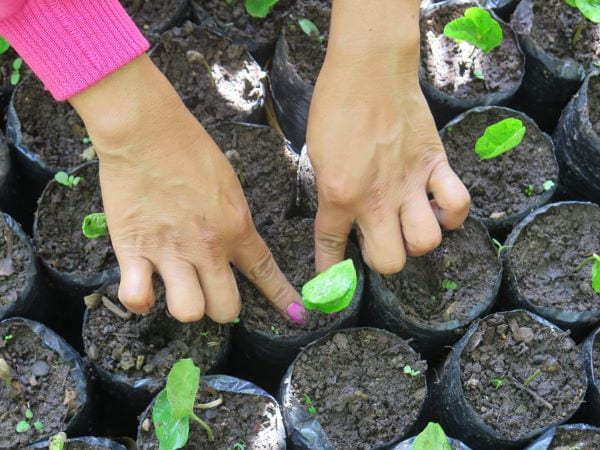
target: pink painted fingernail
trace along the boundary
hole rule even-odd
[[[307,324],[306,314],[306,310],[302,304],[296,303],[291,303],[287,308],[288,315],[292,321],[298,324],[303,325]]]

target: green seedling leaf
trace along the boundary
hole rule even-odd
[[[505,380],[500,378],[495,378],[491,380],[495,388],[498,389],[505,383]]]
[[[308,410],[309,414],[314,415],[318,412],[317,411],[315,407],[313,406],[309,407],[308,406]]]
[[[43,423],[39,421],[35,421],[33,424],[35,430],[39,431],[43,431],[44,428]]]
[[[458,288],[458,284],[454,281],[450,279],[447,278],[442,281],[442,289],[446,291],[452,290],[456,290]]]
[[[306,308],[310,310],[318,310],[324,313],[329,314],[338,312],[346,308],[351,302],[356,290],[357,282],[357,274],[352,260],[348,259],[332,266],[309,281],[302,288],[302,299]]]
[[[474,70],[473,73],[473,75],[477,78],[481,80],[485,80],[485,78],[483,72],[480,70]]]
[[[525,187],[524,192],[526,196],[531,197],[531,196],[535,195],[535,186],[530,184]]]
[[[173,412],[167,393],[167,389],[163,389],[156,398],[152,413],[152,419],[161,450],[176,450],[184,447],[188,440],[189,432],[189,420],[187,416],[180,419],[174,419]]]
[[[168,399],[171,406],[174,419],[186,418],[194,414],[194,405],[200,382],[200,369],[195,366],[192,358],[186,358],[175,363],[168,375],[166,386]]]
[[[30,426],[28,422],[23,420],[19,422],[18,422],[16,426],[16,432],[18,433],[22,433],[26,432],[30,430]]]
[[[488,11],[479,7],[471,7],[466,9],[463,17],[453,20],[446,25],[443,32],[445,36],[460,42],[464,41],[469,43],[480,49],[485,53],[488,53],[495,48],[501,45],[503,38],[503,32],[499,22],[492,17]]]
[[[108,235],[108,227],[106,221],[105,213],[101,212],[102,213],[93,213],[85,217],[82,224],[82,231],[85,236],[90,239],[97,238]]]
[[[556,185],[554,181],[552,180],[547,180],[543,183],[543,187],[544,191],[548,191],[552,189]]]
[[[584,17],[595,23],[600,23],[600,0],[565,0],[566,3],[573,7],[577,8],[582,13]]]
[[[240,319],[241,318],[237,317],[231,321],[232,324],[236,324],[240,323]]]
[[[7,335],[2,338],[7,341],[12,339],[13,337],[13,335]]]
[[[317,26],[311,20],[304,18],[301,19],[297,21],[304,33],[311,37],[319,38],[320,34],[320,32]]]
[[[32,419],[33,417],[33,413],[30,409],[26,409],[25,414],[24,414],[27,419]]]
[[[1,36],[0,37],[0,54],[5,53],[10,47],[10,45],[6,39]]]
[[[87,136],[83,138],[82,141],[83,144],[89,144],[91,143],[91,139]]]
[[[10,81],[11,85],[17,85],[20,80],[20,69],[23,63],[23,62],[22,58],[16,58],[13,62],[12,67],[12,71]]]
[[[594,259],[594,265],[592,269],[592,286],[595,292],[600,294],[600,257],[597,253],[593,255]]]
[[[19,71],[22,66],[23,62],[22,58],[16,58],[13,62],[12,66],[13,70]]]
[[[408,365],[405,365],[403,369],[404,374],[410,375],[411,377],[415,377],[419,375],[420,375],[421,372],[417,370],[415,370]]]
[[[49,441],[49,450],[63,450],[65,446],[67,438],[66,434],[63,432],[61,432],[57,434],[52,436]]]
[[[246,445],[245,441],[241,440],[242,441],[237,442],[232,446],[227,450],[244,450],[246,449]]]
[[[247,13],[253,17],[258,18],[264,18],[268,15],[271,10],[278,2],[278,0],[245,0],[245,6]]]
[[[507,118],[487,127],[483,135],[477,140],[475,148],[476,153],[480,156],[481,160],[486,160],[494,158],[514,148],[520,144],[525,136],[526,130],[521,120],[513,118]]]
[[[55,174],[54,179],[58,183],[67,187],[72,187],[78,185],[81,180],[81,177],[70,175],[63,171],[60,171]]]
[[[433,422],[429,422],[425,429],[417,436],[412,446],[412,450],[452,450],[450,443],[442,427],[438,424]]]

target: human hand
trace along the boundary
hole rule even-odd
[[[159,272],[166,286],[168,308],[173,317],[183,322],[198,320],[205,314],[217,322],[226,323],[236,318],[240,311],[240,299],[230,262],[234,263],[283,316],[302,320],[302,310],[298,294],[280,271],[265,243],[256,231],[239,182],[230,164],[208,134],[185,107],[171,86],[145,54],[70,100],[83,119],[100,160],[100,178],[106,215],[112,242],[121,270],[120,299],[127,308],[138,313],[146,313],[155,302],[151,279],[154,271]]]

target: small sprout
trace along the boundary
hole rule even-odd
[[[477,69],[473,71],[473,74],[476,78],[481,80],[485,80],[485,79],[484,75],[482,71],[478,69]]]
[[[22,420],[16,424],[16,432],[19,433],[23,433],[29,431],[31,427],[30,426],[28,422],[24,420]]]
[[[12,71],[10,79],[10,83],[14,86],[17,85],[20,80],[21,77],[20,72],[23,62],[22,58],[19,57],[14,60],[12,66]]]
[[[534,372],[525,380],[524,385],[527,386],[537,378],[542,373],[541,369],[538,369]]]
[[[44,427],[42,422],[38,421],[35,421],[33,424],[35,430],[39,431],[43,431]]]
[[[404,374],[410,375],[411,377],[415,377],[419,375],[420,375],[421,372],[419,370],[415,370],[408,365],[405,365],[403,369]]]
[[[237,442],[232,446],[227,450],[245,450],[246,448],[246,444],[244,440],[241,440]]]
[[[445,291],[455,290],[458,288],[458,284],[453,280],[446,278],[442,281],[442,289]]]
[[[97,159],[96,151],[95,150],[93,146],[91,146],[82,151],[81,155],[80,153],[80,158],[85,161],[92,161],[96,159]]]
[[[304,18],[298,20],[298,23],[303,32],[310,37],[315,38],[322,41],[323,39],[317,26],[311,20]]]
[[[498,258],[500,261],[502,253],[508,246],[501,243],[496,239],[492,237],[492,241],[494,245],[497,249],[498,253]]]
[[[278,0],[245,0],[245,7],[248,14],[253,17],[258,18],[264,18],[268,15],[271,10],[278,2]]]
[[[504,384],[505,384],[505,380],[501,378],[495,378],[491,380],[495,388],[498,389]]]
[[[484,9],[477,7],[471,7],[466,9],[463,17],[453,20],[446,25],[443,32],[445,36],[459,42],[465,41],[480,49],[485,53],[489,52],[502,44],[503,38],[503,31],[498,21],[493,18],[489,12]]]
[[[349,306],[356,290],[357,282],[357,274],[352,259],[348,259],[332,266],[309,281],[303,286],[301,292],[304,305],[308,310],[318,310],[326,314],[331,314],[341,311]]]
[[[535,195],[535,186],[531,184],[530,184],[525,187],[524,192],[526,196],[530,197],[534,195]]]
[[[84,138],[83,136],[82,143],[87,145],[90,144],[91,144],[91,139],[87,136],[85,136]]]
[[[234,150],[229,150],[224,154],[229,161],[235,170],[238,176],[241,185],[244,186],[245,184],[244,170],[244,166],[240,155],[238,151]]]
[[[209,77],[211,86],[216,88],[216,81],[213,74],[212,70],[209,64],[205,58],[204,54],[201,53],[195,50],[188,50],[186,53],[186,58],[189,64],[201,64]]]
[[[487,127],[483,135],[477,140],[475,148],[476,153],[480,156],[481,160],[486,160],[494,158],[512,149],[520,144],[525,136],[526,130],[521,120],[513,118],[507,118]]]
[[[67,435],[63,432],[54,435],[50,438],[49,443],[49,450],[64,450],[67,439]]]
[[[596,0],[565,0],[566,3],[573,7],[577,8],[586,18],[595,23],[600,23],[600,3]]]
[[[304,394],[304,403],[306,407],[307,405],[307,409],[310,414],[314,415],[318,412],[313,404],[313,400],[306,394]]]
[[[85,237],[92,239],[102,237],[108,235],[108,227],[106,221],[105,213],[102,212],[98,213],[93,213],[85,217],[82,224],[82,231]]]
[[[210,331],[206,331],[204,332],[200,332],[199,335],[203,337],[209,337],[211,333]]]
[[[548,191],[555,187],[556,183],[552,180],[547,180],[543,183],[543,187],[544,191]]]
[[[6,52],[10,47],[10,45],[6,39],[1,36],[0,37],[0,54],[2,54]]]
[[[30,409],[26,409],[25,414],[24,414],[26,418],[27,419],[29,420],[33,418],[33,413]]]
[[[274,334],[279,335],[280,333],[280,332],[279,328],[273,325],[272,325],[270,329],[271,329],[271,330]]]
[[[240,319],[241,318],[237,317],[230,322],[230,323],[235,324],[236,324],[240,323]]]
[[[583,261],[575,268],[575,272],[577,272],[590,263],[593,262],[594,264],[592,268],[592,278],[591,283],[593,288],[595,292],[600,294],[600,256],[595,253],[590,256]]]
[[[433,422],[429,422],[425,429],[417,436],[412,446],[412,450],[452,450],[449,440],[442,427],[438,424]]]
[[[10,341],[9,340],[13,339],[13,335],[6,335],[2,338],[6,341]]]
[[[82,179],[82,178],[78,176],[70,175],[64,171],[60,171],[55,174],[54,179],[55,181],[64,186],[69,187],[77,186]]]

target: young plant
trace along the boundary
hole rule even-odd
[[[64,186],[69,187],[77,186],[82,179],[82,178],[77,176],[71,175],[63,171],[60,171],[55,174],[54,179],[55,181]]]
[[[10,80],[11,85],[15,86],[19,82],[21,77],[20,72],[23,62],[22,58],[18,57],[13,61],[12,66],[12,70]]]
[[[595,23],[600,23],[600,2],[597,0],[565,0],[566,3],[572,7],[576,8],[581,12],[582,16],[577,24],[575,31],[572,38],[572,44],[576,46],[581,38],[583,32],[586,27],[586,18]]]
[[[507,118],[487,127],[483,135],[476,141],[475,151],[479,156],[481,160],[486,160],[494,158],[503,154],[514,148],[520,144],[525,136],[526,130],[521,120],[513,118]]]
[[[494,245],[497,249],[498,259],[501,260],[501,256],[503,251],[507,248],[510,246],[508,246],[503,244],[498,241],[497,239],[493,238],[492,237],[492,241]]]
[[[405,365],[403,369],[404,374],[408,375],[412,377],[416,377],[416,376],[420,375],[421,372],[418,370],[413,369],[410,365]]]
[[[531,184],[530,184],[525,187],[524,192],[526,196],[530,197],[534,195],[535,195],[535,186]]]
[[[317,26],[311,20],[304,18],[298,20],[298,23],[303,32],[310,37],[317,39],[319,42],[323,42],[325,38],[320,32]]]
[[[494,378],[493,380],[492,378],[492,383],[496,389],[499,389],[504,383],[505,385],[505,380],[501,378]]]
[[[595,253],[590,256],[583,261],[576,267],[575,271],[577,272],[587,265],[593,262],[594,264],[592,268],[592,279],[591,281],[592,287],[595,292],[600,294],[600,256]]]
[[[24,412],[25,419],[18,422],[16,426],[16,433],[23,433],[28,431],[32,428],[30,422],[33,418],[34,414],[30,409],[26,409],[25,414]],[[39,421],[35,421],[33,424],[34,429],[37,431],[43,431],[43,424]]]
[[[525,380],[524,385],[527,386],[532,382],[539,376],[541,375],[542,371],[541,369],[538,369],[535,371]]]
[[[49,445],[48,446],[49,450],[64,450],[66,444],[67,438],[67,436],[63,431],[52,436],[49,441]]]
[[[102,237],[108,235],[108,227],[106,221],[105,213],[101,212],[99,213],[94,213],[87,215],[84,219],[82,223],[82,231],[85,237],[92,239]]]
[[[9,42],[4,38],[1,35],[0,37],[0,54],[2,54],[9,50],[10,46]]]
[[[442,427],[438,424],[433,422],[429,422],[425,429],[417,436],[411,447],[412,450],[452,450],[449,440]]]
[[[258,18],[265,18],[269,13],[273,7],[277,4],[279,0],[245,0],[245,6],[247,13],[253,17]]]
[[[357,287],[357,274],[352,260],[348,259],[332,266],[309,281],[303,286],[301,292],[304,305],[308,310],[318,310],[326,314],[331,314],[341,311],[347,307],[351,302]]]
[[[544,191],[548,191],[552,189],[557,184],[552,180],[546,180],[545,182],[544,180],[543,187]]]
[[[458,288],[458,284],[453,280],[446,278],[442,281],[442,285],[441,286],[444,291],[455,290]]]
[[[241,440],[237,442],[232,446],[228,448],[230,449],[227,450],[245,450],[246,448],[246,444],[244,440]]]
[[[471,7],[466,9],[463,17],[454,20],[448,23],[444,28],[443,34],[447,37],[459,42],[466,42],[480,49],[486,54],[502,44],[503,38],[503,31],[498,21],[494,19],[488,11],[479,7]]]
[[[304,403],[307,408],[307,409],[310,414],[315,415],[317,412],[316,408],[313,404],[313,400],[306,394],[304,394]]]

